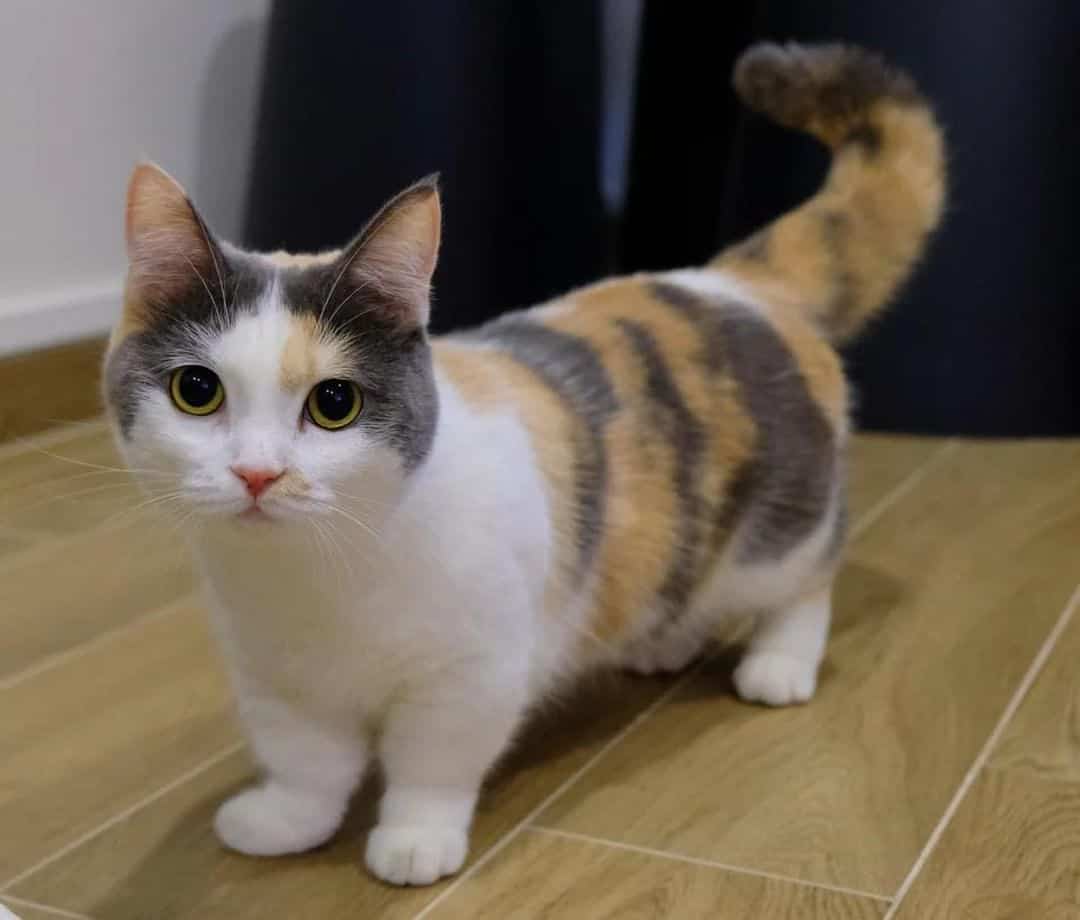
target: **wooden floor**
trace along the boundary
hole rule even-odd
[[[214,806],[251,776],[214,650],[175,533],[132,509],[140,500],[125,475],[97,470],[117,463],[101,424],[93,423],[0,449],[0,901],[23,918],[461,918],[949,918],[1060,920],[1080,915],[1080,616],[1073,616],[1080,571],[1080,443],[966,443],[872,438],[859,442],[854,465],[855,540],[838,586],[835,626],[818,696],[809,706],[775,712],[738,703],[730,691],[731,657],[721,656],[673,681],[615,678],[600,682],[535,726],[482,798],[470,861],[460,877],[427,890],[395,890],[372,881],[360,868],[361,841],[371,822],[373,789],[364,791],[336,844],[305,857],[265,861],[224,853],[210,832]]]

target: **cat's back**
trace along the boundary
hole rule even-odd
[[[594,584],[596,630],[617,636],[635,619],[642,603],[668,612],[685,607],[735,536],[738,556],[748,563],[781,559],[801,544],[836,509],[840,451],[846,435],[847,393],[837,354],[799,313],[759,303],[724,274],[707,269],[614,278],[582,289],[550,303],[506,316],[468,333],[436,342],[435,357],[440,374],[478,411],[510,411],[522,419],[546,482],[563,578],[570,584]]]

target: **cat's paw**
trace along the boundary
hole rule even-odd
[[[807,702],[815,693],[817,664],[794,656],[769,651],[749,652],[735,670],[733,678],[738,695],[746,702],[758,702],[773,706],[782,706]]]
[[[227,800],[218,810],[213,824],[217,835],[226,847],[249,855],[272,856],[302,852],[323,844],[335,833],[343,817],[343,803],[289,789],[272,781],[264,785],[252,787]]]
[[[381,880],[396,885],[429,885],[446,876],[456,873],[464,863],[468,847],[467,832],[459,828],[443,826],[388,826],[380,825],[371,830],[366,849],[366,863],[370,871]]]

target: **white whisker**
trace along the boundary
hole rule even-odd
[[[211,301],[211,304],[217,313],[217,303],[204,277],[189,257],[181,251],[180,254],[189,265],[201,282],[207,294]]]

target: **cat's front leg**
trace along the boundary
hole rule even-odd
[[[398,885],[428,885],[459,870],[467,856],[468,835],[479,790],[487,772],[506,747],[523,713],[525,698],[525,669],[515,672],[502,668],[500,679],[477,681],[474,673],[460,683],[444,682],[421,689],[398,703],[389,712],[378,748],[387,778],[387,788],[380,805],[378,823],[369,836],[366,852],[367,867],[380,879]]]
[[[270,856],[306,851],[327,841],[341,824],[350,797],[358,783],[367,760],[367,742],[349,726],[311,715],[278,698],[244,693],[240,700],[241,716],[251,738],[253,753],[265,773],[263,780],[229,799],[218,810],[214,824],[218,837],[227,847],[249,855]]]

